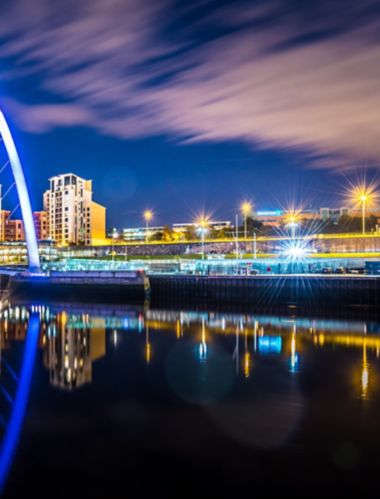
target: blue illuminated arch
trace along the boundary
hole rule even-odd
[[[29,265],[29,269],[31,273],[38,273],[40,270],[40,262],[38,250],[37,240],[31,205],[25,179],[20,160],[10,130],[3,114],[0,109],[0,136],[2,137],[9,159],[15,181],[21,208],[22,217],[24,222],[25,234],[27,245]]]
[[[19,378],[17,391],[13,406],[12,412],[0,450],[0,494],[2,493],[9,471],[11,467],[15,451],[18,443],[28,401],[34,364],[35,354],[37,349],[40,323],[40,319],[38,314],[32,312],[29,318],[28,326],[26,336],[22,366]]]

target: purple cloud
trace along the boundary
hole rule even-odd
[[[295,147],[318,153],[338,153],[356,158],[380,159],[380,72],[379,19],[362,14],[378,2],[346,2],[352,15],[337,26],[337,18],[325,12],[320,14],[318,26],[321,32],[329,32],[329,36],[317,36],[309,43],[289,43],[308,35],[308,26],[290,9],[283,13],[280,2],[268,2],[265,7],[241,7],[238,12],[232,6],[211,12],[184,29],[182,38],[163,37],[163,28],[171,11],[171,3],[142,0],[82,0],[78,2],[33,2],[33,15],[28,17],[30,2],[22,0],[0,20],[0,33],[6,41],[0,47],[0,57],[13,62],[0,75],[0,79],[23,79],[27,73],[39,79],[38,94],[42,96],[39,104],[31,105],[10,100],[7,104],[24,129],[34,132],[43,132],[56,127],[79,125],[96,129],[100,133],[125,139],[164,133],[186,141],[212,141],[241,140],[264,147]],[[208,26],[224,28],[218,36],[194,40],[197,29]],[[20,4],[24,4],[24,17],[20,19]],[[273,22],[262,22],[271,13]]]

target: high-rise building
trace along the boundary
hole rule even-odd
[[[44,193],[44,209],[48,214],[49,237],[54,240],[59,244],[83,244],[88,245],[95,244],[99,241],[105,238],[105,207],[102,206],[92,201],[92,181],[83,179],[76,175],[69,173],[55,176],[49,179],[50,185],[50,189]]]

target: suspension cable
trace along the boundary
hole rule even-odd
[[[10,162],[8,159],[6,162],[0,170],[0,175],[4,170],[10,163]]]
[[[12,189],[14,187],[16,183],[14,181],[11,185],[3,195],[2,197],[2,201],[4,200],[7,195]]]
[[[19,202],[16,206],[11,212],[8,217],[9,220],[13,215],[19,208],[20,207],[20,203]]]

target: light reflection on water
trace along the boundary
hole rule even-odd
[[[139,335],[141,342],[141,360],[148,364],[155,362],[154,351],[163,336],[173,341],[188,344],[188,354],[197,358],[200,364],[210,362],[210,348],[222,349],[234,370],[235,381],[247,379],[254,375],[256,359],[272,358],[277,360],[292,376],[302,371],[303,351],[316,352],[325,349],[355,352],[356,361],[353,367],[352,379],[356,378],[360,369],[360,382],[356,383],[359,397],[367,400],[371,392],[371,370],[376,371],[380,352],[380,323],[373,322],[295,318],[259,315],[186,311],[152,310],[136,307],[122,307],[114,308],[99,306],[88,308],[84,306],[33,305],[9,307],[0,312],[1,351],[4,357],[14,341],[24,341],[30,313],[38,313],[41,321],[39,347],[43,354],[43,363],[48,372],[51,385],[64,389],[73,390],[93,381],[93,364],[109,354],[109,348],[117,349],[128,335]]]
[[[374,322],[317,319],[228,313],[163,310],[151,310],[140,307],[34,305],[6,307],[0,314],[1,354],[1,398],[2,420],[6,426],[10,416],[4,393],[11,397],[10,373],[14,373],[13,389],[16,390],[21,358],[14,355],[24,344],[30,317],[38,315],[40,320],[38,347],[34,370],[39,379],[38,388],[47,400],[53,395],[73,410],[73,404],[86,404],[94,410],[105,405],[112,422],[133,434],[142,434],[164,407],[169,419],[197,408],[207,415],[207,422],[227,439],[252,451],[280,451],[294,444],[306,445],[301,436],[311,424],[313,439],[324,433],[324,424],[341,407],[342,424],[360,431],[360,418],[350,416],[363,409],[373,418],[379,405],[380,323]],[[349,432],[338,448],[329,454],[328,462],[340,469],[352,469],[360,463],[358,450],[351,441]],[[114,398],[113,403],[105,401],[110,390]],[[79,393],[80,399],[71,398]],[[134,389],[133,398],[128,391]],[[55,415],[53,405],[49,410]]]

